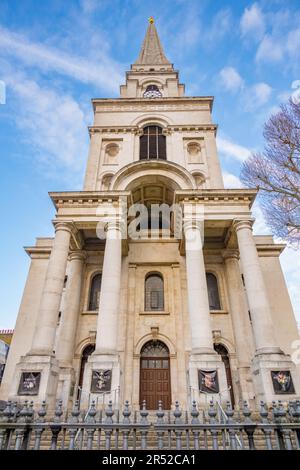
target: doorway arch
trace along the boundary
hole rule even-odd
[[[229,390],[232,407],[234,407],[235,403],[232,378],[230,362],[228,351],[226,347],[222,344],[214,344],[214,348],[217,353],[221,356],[225,369],[227,384]]]
[[[171,405],[171,391],[170,368],[170,353],[166,344],[158,340],[151,340],[144,344],[140,356],[140,404],[142,404],[145,399],[147,409],[154,410],[158,409],[158,402],[162,400],[162,407],[166,410],[170,409]]]
[[[83,350],[81,356],[80,368],[78,384],[77,391],[77,395],[76,399],[79,400],[81,399],[81,392],[83,384],[85,369],[86,364],[90,355],[95,351],[95,344],[88,344]]]

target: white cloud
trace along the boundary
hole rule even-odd
[[[271,95],[272,91],[272,88],[267,84],[263,82],[259,83],[258,83],[253,86],[253,89],[257,103],[258,105],[262,105],[266,103],[269,99]]]
[[[264,234],[267,235],[271,234],[271,230],[270,229],[267,225],[262,211],[260,206],[257,200],[256,200],[252,208],[252,214],[255,219],[255,222],[253,227],[253,231],[255,235],[260,235]]]
[[[280,41],[276,39],[269,35],[265,35],[256,52],[256,62],[277,62],[281,61],[284,56],[284,48]]]
[[[204,42],[208,43],[213,44],[223,38],[230,30],[232,22],[232,16],[231,12],[229,8],[225,8],[220,10],[214,17],[210,26],[204,33]]]
[[[91,83],[99,87],[109,91],[116,91],[122,79],[119,65],[115,62],[102,51],[101,58],[97,57],[98,63],[94,63],[85,58],[67,54],[57,49],[46,46],[42,44],[30,42],[24,35],[11,32],[7,29],[0,27],[0,43],[1,53],[7,55],[12,55],[27,65],[34,66],[43,71],[54,71],[61,74],[66,75],[81,82],[89,84]]]
[[[300,27],[290,32],[288,35],[286,46],[287,51],[292,58],[297,56],[298,57],[299,57],[300,45]]]
[[[231,189],[229,188],[236,189],[241,188],[243,187],[241,182],[239,178],[235,175],[231,173],[229,173],[225,171],[224,173],[223,171],[223,179],[225,188]]]
[[[50,174],[56,174],[60,168],[68,168],[70,177],[79,174],[81,179],[88,148],[87,119],[84,112],[79,105],[72,97],[48,88],[43,88],[36,82],[19,75],[7,75],[5,79],[8,89],[12,90],[14,96],[17,101],[19,113],[16,120],[16,124],[23,132],[23,137],[30,146],[33,157]]]
[[[269,100],[271,96],[273,90],[272,90],[271,86],[264,82],[260,82],[255,84],[248,87],[244,87],[243,92],[241,96],[241,100],[242,106],[244,111],[253,112],[251,111],[256,111],[261,107],[265,105]]]
[[[286,247],[280,257],[280,260],[292,304],[297,321],[300,323],[300,291],[299,287],[300,283],[300,257],[294,249]],[[255,235],[261,235],[263,234],[270,235],[271,231],[266,223],[260,206],[257,200],[255,202],[252,209],[252,214],[255,219],[253,230]]]
[[[265,21],[263,13],[257,3],[254,3],[250,8],[246,8],[242,16],[240,24],[241,32],[243,36],[250,35],[258,40],[264,33],[265,29]]]
[[[221,80],[221,85],[227,90],[232,91],[236,91],[243,87],[244,81],[238,72],[235,68],[229,66],[224,68],[219,72],[219,76]]]
[[[224,155],[227,156],[231,157],[238,161],[243,162],[251,155],[251,151],[247,148],[233,142],[227,138],[217,137],[217,147],[219,152]]]
[[[96,10],[101,6],[102,2],[99,2],[99,0],[81,0],[80,2],[83,12],[87,14],[93,13]]]
[[[291,248],[286,248],[280,256],[280,260],[282,267],[286,280],[288,289],[297,321],[300,323],[300,291],[299,287],[300,283],[300,257],[298,252]]]

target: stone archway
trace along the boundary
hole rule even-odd
[[[162,402],[163,409],[167,410],[171,408],[171,387],[170,364],[170,355],[168,347],[161,341],[157,340],[151,340],[146,343],[141,350],[140,361],[140,405],[142,405],[143,401],[146,401],[146,408],[152,410],[158,409],[158,401]]]
[[[221,356],[225,369],[227,384],[229,391],[232,406],[234,407],[235,403],[234,393],[233,388],[232,376],[230,362],[228,351],[226,347],[223,344],[219,343],[218,344],[214,344],[214,348],[217,353]]]
[[[80,366],[79,377],[78,381],[77,394],[76,399],[81,401],[83,382],[84,382],[84,378],[86,366],[89,356],[94,352],[95,348],[95,344],[90,343],[85,346],[82,352],[81,357]]]

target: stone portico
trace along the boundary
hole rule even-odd
[[[152,409],[159,398],[167,409],[177,400],[187,407],[193,398],[204,407],[212,396],[221,401],[231,400],[237,406],[243,399],[252,402],[295,399],[300,394],[299,367],[292,361],[293,343],[299,336],[296,323],[279,261],[284,246],[273,242],[271,236],[254,236],[251,210],[257,191],[242,189],[224,189],[215,140],[217,127],[212,122],[213,97],[186,97],[177,72],[164,54],[154,23],[150,22],[139,58],[126,75],[126,84],[121,86],[119,99],[93,99],[94,123],[90,129],[90,148],[83,191],[49,193],[56,209],[54,238],[38,238],[34,247],[26,247],[31,263],[0,393],[1,399],[47,401],[53,404],[61,398],[66,406],[78,398],[85,405],[94,398],[98,403],[128,401],[138,406],[144,398]],[[170,207],[170,230],[165,230],[163,217],[153,218],[147,211],[154,204]],[[140,223],[158,224],[153,232],[147,229],[131,232],[134,216],[140,217]],[[146,216],[141,216],[142,207],[146,208]]]

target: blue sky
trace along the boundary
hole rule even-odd
[[[117,97],[125,72],[137,57],[146,30],[148,16],[153,15],[167,56],[180,71],[181,81],[186,83],[186,95],[215,95],[214,120],[219,125],[218,140],[219,153],[227,187],[239,187],[240,166],[251,150],[263,148],[262,124],[293,91],[292,83],[300,78],[300,0],[249,1],[203,0],[194,1],[184,0],[134,1],[102,0],[0,0],[0,79],[6,83],[6,105],[0,105],[1,216],[2,221],[1,238],[0,328],[13,328],[30,261],[21,246],[34,244],[35,236],[48,236],[53,234],[51,219],[55,214],[47,191],[81,189],[88,146],[87,125],[92,124],[91,97]],[[300,323],[300,254],[287,248],[281,257],[281,261],[298,320]],[[256,232],[269,233],[258,206],[255,207]]]

